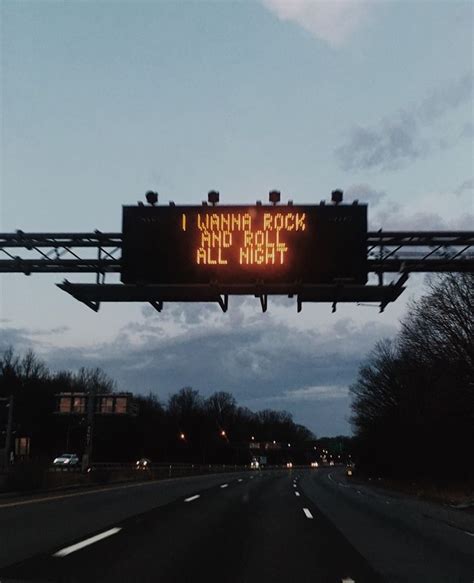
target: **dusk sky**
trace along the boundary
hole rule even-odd
[[[371,229],[474,229],[473,2],[447,1],[308,1],[304,0],[204,1],[0,1],[1,9],[0,231],[121,231],[121,204],[136,204],[148,189],[159,191],[160,203],[199,204],[211,189],[219,190],[222,203],[253,203],[275,188],[296,203],[317,203],[337,188],[344,189],[346,201],[368,202]],[[153,391],[162,399],[183,386],[192,386],[206,395],[218,390],[232,391],[239,403],[254,409],[285,409],[319,436],[351,433],[349,386],[355,380],[358,367],[377,340],[395,335],[410,299],[423,293],[423,277],[410,277],[407,291],[381,315],[376,308],[341,304],[333,315],[329,304],[305,305],[298,315],[294,299],[270,299],[268,312],[262,315],[257,298],[232,298],[226,315],[217,306],[166,304],[161,314],[143,304],[104,304],[97,314],[56,288],[60,275],[0,275],[0,351],[12,344],[19,352],[31,347],[54,369],[100,366],[116,380],[119,388],[139,393]],[[93,276],[67,275],[70,281],[94,281]]]

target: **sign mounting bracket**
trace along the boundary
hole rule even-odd
[[[223,296],[220,295],[218,296],[217,301],[223,312],[226,313],[228,309],[228,295],[226,294],[222,295]]]
[[[158,312],[161,312],[163,308],[163,301],[155,301],[153,300],[149,302],[152,307]]]

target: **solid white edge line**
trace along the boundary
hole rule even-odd
[[[303,508],[303,511],[305,515],[308,519],[313,519],[313,516],[308,508]]]
[[[468,531],[464,531],[465,533],[466,534],[472,537],[474,537],[474,533]]]
[[[184,501],[186,502],[190,502],[195,500],[201,497],[200,496],[199,494],[196,495],[194,495],[185,499]]]
[[[50,496],[6,503],[0,503],[0,509],[37,503],[46,502],[68,498],[106,492],[131,488],[138,488],[138,487],[155,485],[158,481],[148,481],[146,482],[134,483],[104,488],[100,488],[65,494],[54,496]],[[161,482],[170,481],[168,480],[158,480]],[[179,478],[174,478],[175,480]]]
[[[123,529],[120,527],[115,527],[73,545],[66,547],[60,550],[53,554],[54,557],[63,557],[92,544],[117,533]]]
[[[222,484],[220,487],[220,488],[224,488],[228,487],[228,486],[227,482],[226,484]]]

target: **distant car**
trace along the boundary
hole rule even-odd
[[[351,464],[346,467],[346,476],[348,477],[352,477],[354,474],[354,469],[355,469],[354,465]]]
[[[330,461],[329,464],[329,466],[334,466],[334,461]]]
[[[250,465],[251,469],[259,469],[259,467],[260,465],[258,460],[252,460]]]
[[[292,462],[287,462],[286,467],[289,469],[291,469],[293,466]]]
[[[70,454],[66,453],[56,457],[53,461],[53,465],[60,466],[74,466],[79,464],[79,457],[75,454]]]
[[[141,458],[135,462],[135,468],[138,470],[145,470],[149,469],[151,462],[152,461],[146,458]]]
[[[319,465],[318,462],[311,462],[311,466],[312,468],[316,468],[320,466]]]

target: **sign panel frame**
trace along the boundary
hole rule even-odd
[[[269,205],[169,206],[123,206],[123,235],[121,281],[126,284],[140,285],[253,284],[367,284],[367,205]]]

